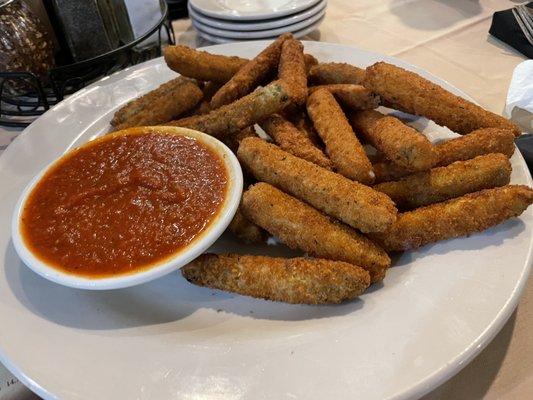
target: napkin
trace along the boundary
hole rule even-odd
[[[498,39],[512,47],[529,58],[533,58],[533,46],[528,41],[517,22],[511,9],[500,11],[494,13],[491,26],[489,30],[489,33]],[[527,6],[533,9],[533,2],[529,2]]]
[[[516,139],[516,143],[520,151],[524,157],[531,171],[533,171],[533,60],[528,60],[521,63],[515,68],[508,91],[505,109],[505,113],[507,117],[520,126],[521,129],[526,133]]]
[[[533,60],[526,60],[518,65],[514,71],[508,91],[505,109],[506,116],[521,127],[526,132],[533,133]]]

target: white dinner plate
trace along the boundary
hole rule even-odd
[[[287,32],[298,32],[315,24],[319,20],[324,17],[326,11],[324,8],[323,10],[314,15],[309,18],[297,23],[273,29],[252,31],[245,31],[243,32],[230,30],[220,29],[208,26],[192,18],[192,23],[196,29],[200,30],[208,34],[224,38],[237,39],[259,39],[276,37]]]
[[[314,5],[321,0],[270,0],[266,1],[246,0],[190,0],[189,3],[195,10],[210,17],[228,20],[262,20],[276,18],[297,13]]]
[[[255,31],[278,28],[284,26],[290,25],[307,19],[311,17],[324,9],[327,4],[327,0],[321,0],[319,3],[312,7],[303,11],[289,16],[261,21],[227,21],[206,16],[203,15],[189,5],[188,9],[190,18],[203,24],[214,28],[237,31]]]
[[[198,35],[211,42],[224,44],[225,43],[235,43],[245,41],[245,38],[238,39],[225,37],[212,34],[209,33],[200,28],[195,20],[191,20],[192,24],[197,31]],[[296,38],[301,38],[309,34],[318,28],[324,19],[323,15],[319,20],[311,24],[304,28],[297,31],[292,31],[293,36]],[[264,37],[261,39],[274,39],[278,36],[277,35]],[[254,37],[249,40],[254,41],[258,39],[257,37]]]
[[[0,157],[0,261],[4,266],[0,278],[0,359],[20,380],[45,399],[83,400],[130,399],[150,400],[183,399],[306,399],[403,399],[419,397],[459,371],[492,339],[513,312],[530,270],[533,207],[520,216],[485,232],[424,247],[398,256],[383,283],[370,288],[360,299],[339,305],[323,306],[294,305],[265,301],[194,286],[175,273],[137,287],[112,291],[96,292],[71,289],[46,281],[21,263],[11,243],[9,223],[15,203],[22,189],[40,169],[70,148],[107,132],[112,115],[118,107],[175,76],[159,58],[117,73],[89,86],[53,107],[24,131]],[[460,96],[469,97],[441,79],[397,59],[341,45],[305,41],[305,50],[322,61],[347,62],[364,67],[382,59],[416,71]],[[274,255],[291,253],[282,246],[243,247],[229,235],[219,239],[213,251],[243,251]],[[267,42],[248,42],[207,48],[214,53],[252,57],[265,47]],[[518,150],[512,158],[512,182],[531,185],[531,177]],[[419,117],[413,123],[435,140],[455,135]]]

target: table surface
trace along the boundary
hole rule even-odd
[[[354,45],[366,49],[400,58],[425,69],[465,91],[484,107],[496,113],[502,113],[505,103],[506,95],[513,70],[525,57],[496,39],[488,35],[492,14],[496,11],[507,9],[524,1],[486,0],[329,0],[326,17],[319,29],[302,39]],[[462,399],[524,399],[533,393],[533,337],[530,333],[533,328],[533,278],[530,278],[518,307],[502,330],[483,352],[453,378],[423,398],[427,400]],[[173,22],[177,43],[197,47],[213,44],[198,37],[188,19]],[[5,149],[19,130],[0,128],[0,152]],[[13,399],[32,399],[36,397],[21,387],[16,394],[8,395]],[[4,384],[0,365],[0,389]],[[0,400],[5,400],[0,390]]]

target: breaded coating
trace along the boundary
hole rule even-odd
[[[416,209],[399,215],[397,221],[385,232],[370,234],[371,238],[381,245],[388,251],[401,251],[417,248],[426,244],[442,240],[464,236],[479,232],[501,223],[510,218],[518,216],[533,202],[533,190],[527,186],[519,185],[510,185],[502,187],[483,190],[443,202]]]
[[[410,171],[421,171],[428,170],[437,163],[437,155],[432,144],[425,136],[396,118],[392,116],[385,115],[375,110],[367,110],[352,113],[350,116],[350,121],[355,131],[363,136],[367,142],[373,146],[384,155],[387,159],[400,166]]]
[[[231,233],[244,242],[249,244],[260,243],[264,242],[266,239],[266,232],[260,227],[253,223],[244,216],[242,212],[242,204],[237,210],[237,211],[228,227]]]
[[[332,169],[332,163],[330,159],[326,157],[324,153],[312,143],[305,133],[299,130],[292,124],[281,116],[274,114],[259,124],[265,131],[281,148],[289,153],[330,170]]]
[[[304,54],[304,59],[306,70],[306,74],[308,75],[312,67],[318,64],[319,63],[318,61],[313,55],[309,54],[305,53],[307,54]]]
[[[339,103],[344,107],[351,110],[368,110],[377,108],[379,106],[380,102],[379,96],[375,94],[363,86],[354,84],[330,84],[328,85],[322,85],[310,87],[308,92],[311,93],[322,88],[327,90],[332,93]]]
[[[294,39],[290,39],[283,42],[278,69],[278,78],[286,82],[290,89],[291,99],[295,104],[301,105],[305,104],[307,97],[307,76],[302,43],[299,41]]]
[[[380,161],[373,163],[373,170],[375,174],[375,185],[383,182],[395,181],[405,176],[412,174],[413,172],[406,169],[400,166],[389,161],[385,160],[386,161]]]
[[[277,68],[280,57],[282,45],[287,40],[292,38],[292,34],[284,34],[279,37],[254,58],[247,63],[232,76],[215,94],[211,100],[211,107],[215,109],[232,102],[252,92],[271,72]]]
[[[438,154],[438,165],[443,166],[451,163],[457,161],[470,159],[480,155],[491,153],[499,153],[504,154],[510,158],[513,154],[515,149],[513,133],[509,130],[497,128],[482,128],[460,137],[441,142],[435,146]]]
[[[203,95],[202,101],[196,106],[191,115],[201,115],[206,114],[211,111],[210,101],[212,97],[220,88],[222,84],[215,82],[209,81],[205,82],[202,89]]]
[[[190,282],[197,285],[233,292],[244,295],[269,300],[297,304],[318,304],[339,303],[346,300],[354,299],[364,292],[370,285],[370,279],[367,271],[356,266],[343,262],[301,257],[295,258],[282,258],[263,256],[228,254],[217,255],[213,254],[203,254],[195,260],[181,269],[182,275]]]
[[[343,111],[331,93],[328,90],[320,89],[313,92],[308,98],[307,107],[308,113],[319,135],[325,144],[326,152],[338,172],[343,175],[349,178],[365,184],[371,184],[374,180],[374,174],[372,170],[372,166],[361,144],[355,135]]]
[[[437,166],[445,166],[457,161],[462,161],[474,158],[480,155],[494,153],[500,153],[505,155],[510,158],[515,151],[514,136],[509,130],[497,128],[483,128],[460,137],[440,142],[434,146],[438,158]],[[402,177],[409,175],[410,171],[398,165],[386,161],[373,164],[373,169],[376,176],[375,182],[378,183],[397,180]]]
[[[180,126],[198,130],[216,137],[223,137],[230,134],[234,134],[247,127],[256,123],[281,110],[290,103],[288,92],[282,81],[274,81],[268,85],[258,89],[246,96],[234,102],[213,110],[207,114],[203,115],[190,117],[171,122],[169,125]]]
[[[169,46],[164,49],[164,59],[169,68],[179,73],[184,76],[197,79],[203,81],[211,81],[220,83],[224,83],[230,80],[236,72],[240,70],[249,60],[234,56],[226,56],[211,54],[207,52],[193,49],[182,45],[176,45],[174,46]]]
[[[223,142],[235,153],[237,152],[240,142],[244,139],[248,137],[258,137],[256,132],[254,126],[249,126],[232,135],[229,135],[223,138]]]
[[[511,167],[509,160],[505,155],[493,153],[476,157],[470,160],[455,162],[447,166],[434,168],[430,170],[407,176],[398,181],[384,182],[373,187],[375,189],[388,195],[396,204],[399,209],[407,210],[434,203],[440,202],[484,189],[507,185],[510,181]]]
[[[391,262],[385,251],[377,246],[370,240],[346,225],[333,221],[314,208],[266,183],[257,183],[249,188],[243,195],[242,210],[245,216],[254,223],[260,226],[292,249],[300,249],[315,257],[348,262],[366,269],[370,274],[372,282],[382,281]]]
[[[292,122],[301,132],[305,134],[312,143],[317,147],[323,150],[324,145],[318,134],[315,129],[312,123],[308,117],[307,112],[302,112],[297,118],[293,118]]]
[[[183,77],[179,77],[163,84],[156,89],[151,91],[144,95],[129,102],[115,113],[111,123],[115,130],[119,130],[131,127],[156,125],[165,123],[194,108],[202,98],[202,92],[195,81]]]
[[[320,63],[317,65],[312,67],[309,73],[309,82],[314,85],[339,84],[355,84],[359,85],[363,81],[365,74],[365,70],[346,63],[340,63],[332,62],[330,63]]]
[[[379,62],[367,68],[363,85],[377,93],[385,101],[391,104],[393,108],[415,115],[423,116],[460,134],[467,134],[479,128],[495,127],[508,129],[512,131],[515,136],[519,136],[521,132],[515,124],[501,116],[488,111],[471,102],[453,94],[415,73],[384,62]]]
[[[259,180],[269,183],[307,203],[329,215],[340,220],[353,227],[365,232],[383,231],[395,221],[397,211],[389,197],[362,184],[350,180],[344,177],[298,157],[292,155],[282,150],[277,146],[258,138],[247,138],[241,141],[237,154],[241,164]]]

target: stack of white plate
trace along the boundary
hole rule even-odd
[[[188,7],[189,13],[193,26],[201,37],[216,43],[223,43],[248,40],[271,39],[288,32],[292,33],[297,38],[305,36],[317,28],[324,18],[326,10],[327,0],[271,0],[267,1],[245,0],[189,0]]]

